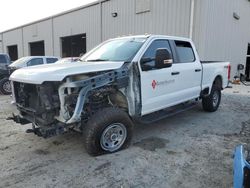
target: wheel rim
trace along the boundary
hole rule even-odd
[[[121,148],[125,141],[127,136],[127,132],[126,128],[123,124],[119,123],[114,123],[105,128],[105,129],[102,134],[100,142],[100,144],[103,150],[111,152],[113,152]]]
[[[213,95],[213,106],[216,107],[219,101],[219,92],[217,91],[215,91]]]
[[[5,81],[7,82],[4,82],[3,86],[2,86],[4,91],[6,91],[8,93],[12,92],[11,91],[11,86],[10,81]]]

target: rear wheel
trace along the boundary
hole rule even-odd
[[[133,129],[133,124],[131,120],[126,112],[118,108],[108,107],[110,108],[105,108],[95,113],[84,128],[83,135],[84,133],[84,141],[86,150],[89,154],[94,156],[99,155],[106,153],[111,153],[116,152],[125,148],[129,146],[132,137]]]
[[[217,110],[220,104],[221,98],[221,88],[217,85],[213,85],[213,87],[212,87],[210,95],[208,97],[204,97],[202,100],[203,109],[206,111],[211,112],[213,112]]]
[[[4,78],[0,80],[0,92],[5,95],[7,95],[11,94],[11,86],[10,82],[8,78]]]

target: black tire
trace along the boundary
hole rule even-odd
[[[202,105],[204,110],[208,112],[213,112],[217,110],[220,104],[221,98],[221,87],[217,85],[213,85],[211,91],[210,95],[207,97],[202,98]]]
[[[130,144],[132,138],[133,132],[133,123],[130,118],[126,112],[118,108],[110,107],[99,110],[95,113],[90,119],[86,125],[83,129],[84,142],[86,151],[90,154],[90,155],[95,156],[107,153],[113,153],[121,150],[127,148]],[[106,144],[104,140],[106,139],[114,142],[116,141],[113,139],[119,139],[119,135],[121,137],[123,141],[117,141],[119,144],[116,149],[112,150],[106,149],[104,148],[110,146],[108,145],[104,145]],[[111,136],[108,131],[112,131],[113,127],[114,129],[117,128],[113,126],[118,126],[118,133],[114,133],[113,132]],[[119,127],[120,126],[125,129],[121,130],[120,132]],[[126,131],[126,137],[125,135],[123,139],[123,132],[125,134]],[[115,138],[111,138],[116,134]],[[109,139],[106,138],[109,137]]]
[[[10,82],[8,78],[4,78],[0,80],[0,92],[5,95],[10,95],[11,93],[11,87]]]

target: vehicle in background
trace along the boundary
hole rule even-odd
[[[0,53],[0,69],[2,69],[6,70],[7,69],[6,65],[7,67],[10,63],[11,65],[11,61],[8,54],[6,54]]]
[[[48,56],[31,56],[23,57],[11,63],[9,56],[6,54],[0,54],[0,91],[1,93],[6,95],[11,94],[11,87],[9,79],[10,74],[14,72],[17,69],[25,67],[38,65],[45,64],[50,64],[54,63],[60,59],[58,57]]]
[[[67,57],[60,59],[56,62],[54,63],[68,63],[77,62],[79,59],[79,57]]]
[[[250,186],[250,154],[249,150],[245,149],[244,148],[242,145],[240,145],[236,147],[234,155],[234,186],[232,187],[237,188],[249,188]]]
[[[11,64],[11,62],[8,54],[0,54],[0,93],[5,94],[10,94],[11,92],[11,88],[9,80],[9,72],[7,67]]]
[[[11,73],[15,70],[21,68],[32,66],[40,65],[45,64],[51,64],[56,62],[60,59],[58,57],[50,56],[27,56],[19,59],[10,64],[9,67],[11,71]]]
[[[133,133],[134,122],[150,123],[191,108],[201,99],[204,111],[213,112],[218,109],[221,99],[221,90],[228,86],[231,68],[229,62],[201,62],[193,42],[186,38],[156,35],[145,35],[118,38],[109,40],[101,44],[86,54],[77,62],[25,68],[16,71],[10,76],[13,90],[13,99],[20,113],[10,118],[16,122],[22,124],[32,123],[32,128],[26,131],[47,138],[75,129],[83,133],[86,151],[92,155],[99,155],[105,153],[112,153],[128,147]]]

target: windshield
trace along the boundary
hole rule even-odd
[[[138,51],[143,44],[146,40],[146,38],[125,38],[121,39],[117,39],[106,42],[96,49],[90,54],[81,58],[82,61],[131,61]]]
[[[29,59],[31,58],[29,57],[23,57],[13,62],[10,66],[11,67],[19,67],[23,65],[23,63],[24,63]]]

